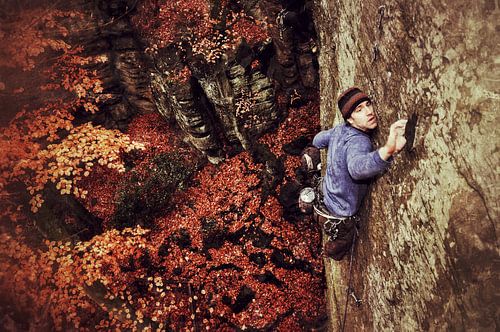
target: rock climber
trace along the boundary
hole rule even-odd
[[[404,131],[407,120],[398,120],[391,125],[386,144],[374,151],[371,140],[371,134],[378,127],[377,118],[371,99],[357,87],[351,87],[342,93],[338,99],[338,106],[345,122],[330,129],[319,132],[313,139],[313,145],[319,149],[328,148],[326,172],[318,190],[321,204],[317,204],[315,210],[328,237],[324,250],[325,254],[337,260],[341,259],[349,250],[357,230],[357,213],[366,194],[369,182],[376,176],[384,172],[390,165],[394,156],[403,148],[406,142]]]

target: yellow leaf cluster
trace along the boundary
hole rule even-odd
[[[60,86],[76,95],[77,99],[77,106],[82,106],[88,112],[94,113],[98,110],[97,105],[101,98],[106,97],[103,93],[103,84],[95,70],[89,70],[84,67],[90,63],[96,63],[106,61],[107,58],[102,56],[82,56],[77,53],[82,51],[78,48],[67,52],[60,57],[52,69],[53,71],[52,79],[56,81],[61,82]]]
[[[58,241],[45,241],[46,251],[34,250],[23,244],[23,240],[0,232],[0,290],[12,300],[12,305],[30,311],[35,315],[47,309],[48,314],[54,321],[56,330],[62,330],[63,324],[72,324],[77,329],[80,325],[82,316],[93,314],[98,310],[109,310],[109,317],[106,321],[109,326],[116,326],[113,318],[117,316],[126,317],[130,326],[144,320],[144,314],[140,311],[124,306],[120,308],[101,308],[88,294],[88,289],[97,283],[105,286],[107,290],[106,299],[121,299],[124,303],[151,304],[143,299],[136,300],[127,286],[137,277],[124,274],[120,269],[128,260],[130,256],[138,258],[146,250],[153,250],[145,237],[149,231],[138,227],[121,231],[113,230],[97,236],[87,242],[74,243]]]
[[[58,269],[54,276],[54,280],[57,286],[57,296],[54,300],[61,304],[71,303],[71,307],[57,305],[53,305],[53,314],[57,317],[69,319],[75,326],[79,323],[78,316],[78,308],[84,307],[91,308],[94,304],[86,295],[84,289],[97,283],[104,285],[109,292],[104,296],[110,300],[119,299],[126,303],[133,303],[134,299],[126,285],[130,283],[127,276],[121,272],[120,267],[128,261],[129,256],[139,257],[142,251],[141,247],[151,249],[145,237],[147,230],[138,227],[136,228],[129,228],[122,231],[112,230],[95,237],[90,242],[79,242],[73,248],[67,244],[49,243],[48,255],[58,262]],[[109,310],[110,322],[113,326],[113,316],[126,317],[132,325],[130,309],[124,306],[119,309]],[[139,312],[136,319],[142,319],[143,315]],[[103,308],[107,310],[111,308]]]
[[[48,142],[52,142],[60,138],[57,132],[61,129],[69,130],[73,127],[72,120],[74,120],[74,116],[68,111],[67,105],[61,105],[49,104],[42,108],[31,112],[28,120],[24,122],[24,128],[28,130],[27,135],[33,139],[47,137]]]
[[[6,233],[0,233],[0,287],[5,300],[12,299],[12,305],[19,307],[23,307],[33,314],[40,312],[44,302],[50,297],[50,293],[42,291],[46,284],[45,277],[52,272],[51,267],[46,260],[40,259],[39,253],[33,250],[24,244],[22,239],[14,237]]]
[[[14,174],[22,177],[23,174],[29,174],[33,176],[23,177],[32,198],[30,202],[32,212],[37,212],[43,202],[41,192],[49,181],[55,184],[61,194],[72,194],[78,197],[86,198],[87,192],[78,187],[78,182],[83,176],[87,176],[96,163],[121,172],[126,171],[120,156],[121,151],[128,152],[134,149],[145,149],[143,144],[131,141],[129,137],[117,130],[109,130],[99,126],[93,126],[90,122],[70,130],[70,134],[59,143],[48,145],[46,149],[41,150],[35,155],[30,158],[22,159],[14,168]]]
[[[48,181],[54,182],[61,194],[72,194],[83,197],[87,194],[75,185],[78,178],[89,174],[92,161],[122,170],[123,166],[118,159],[118,152],[121,148],[125,151],[134,145],[118,135],[116,141],[104,139],[100,136],[88,140],[94,144],[87,144],[82,151],[76,141],[71,142],[71,138],[56,144],[66,134],[73,129],[74,111],[80,109],[93,113],[98,112],[98,103],[109,96],[103,93],[103,84],[95,70],[88,69],[89,65],[108,61],[107,55],[83,56],[83,47],[69,44],[62,39],[68,35],[68,27],[84,28],[92,20],[84,20],[86,14],[72,10],[38,7],[19,12],[16,17],[0,25],[0,35],[2,39],[0,50],[0,66],[19,67],[24,70],[31,70],[36,66],[43,75],[43,82],[39,89],[51,92],[44,106],[35,110],[27,109],[19,111],[7,128],[0,129],[0,190],[5,189],[8,182],[21,180],[26,183],[32,196],[31,207],[33,211],[37,211],[43,202],[40,192]],[[79,154],[69,153],[68,148],[82,153],[80,157],[89,159],[78,163]],[[73,93],[69,97],[63,89]],[[47,55],[45,59],[40,58],[43,53]],[[53,143],[44,149],[40,147]],[[1,192],[3,196],[9,194]],[[37,76],[34,81],[39,81]]]

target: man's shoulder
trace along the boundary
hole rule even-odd
[[[357,129],[350,126],[346,125],[342,133],[346,143],[362,144],[365,143],[371,144],[371,141],[370,136]]]
[[[323,135],[323,137],[327,136],[331,138],[334,135],[336,135],[343,130],[341,128],[343,124],[339,124],[327,129],[322,131],[317,134],[318,135]]]

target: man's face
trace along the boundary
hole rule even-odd
[[[361,103],[357,106],[351,115],[347,120],[349,124],[356,128],[365,132],[377,128],[377,119],[371,101],[368,100]]]

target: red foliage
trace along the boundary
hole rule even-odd
[[[178,83],[184,84],[188,83],[191,77],[192,73],[188,66],[183,66],[181,70],[171,72],[167,77],[167,80]]]
[[[257,22],[251,18],[241,13],[236,14],[232,20],[234,23],[228,31],[229,35],[235,40],[240,40],[238,39],[244,38],[249,45],[253,45],[264,42],[269,37],[269,33],[266,29],[266,25],[261,22]]]
[[[320,127],[319,122],[319,103],[314,99],[305,105],[298,108],[288,108],[289,116],[281,123],[277,132],[272,132],[265,135],[259,139],[259,142],[267,144],[276,156],[280,156],[284,154],[283,145],[292,141],[300,136],[304,136],[311,139],[318,131]]]
[[[299,330],[303,321],[313,320],[325,314],[323,265],[317,249],[321,239],[316,227],[307,219],[294,224],[284,219],[281,206],[273,195],[261,203],[261,165],[254,164],[248,153],[242,153],[217,166],[208,165],[193,178],[194,186],[174,197],[175,210],[157,219],[150,233],[139,228],[121,231],[108,230],[86,242],[47,242],[45,248],[35,249],[25,245],[21,233],[28,230],[22,208],[10,202],[5,210],[12,220],[24,220],[23,228],[0,233],[0,294],[31,322],[51,320],[55,330],[94,329],[115,330],[141,328],[150,324],[161,329],[205,328],[209,330],[233,330],[234,326],[262,328],[290,312],[275,329],[285,331]],[[85,70],[87,63],[106,60],[83,56],[78,48],[69,49],[63,44],[48,42],[41,46],[34,43],[33,49],[23,48],[16,64],[30,70],[36,63],[30,61],[45,52],[45,47],[61,52],[41,89],[49,95],[58,90],[61,103],[52,101],[31,114],[27,112],[20,115],[9,129],[1,133],[0,159],[5,162],[0,180],[1,198],[11,198],[5,188],[12,175],[7,172],[22,158],[26,167],[33,165],[22,177],[32,171],[40,175],[36,190],[52,176],[71,176],[87,194],[79,197],[92,213],[107,220],[113,215],[116,191],[127,175],[104,166],[123,157],[125,149],[91,149],[91,159],[80,153],[90,140],[92,147],[100,146],[92,139],[72,126],[73,112],[78,106],[95,113],[97,103],[104,98],[101,84],[95,72]],[[162,21],[148,17],[148,22],[162,22],[158,28],[141,21],[148,33],[167,43],[187,42],[209,62],[225,51],[235,47],[244,36],[251,44],[267,39],[264,24],[239,13],[230,13],[224,19],[229,30],[218,31],[218,22],[209,19],[207,1],[182,0],[175,2],[144,2],[144,6],[153,5]],[[150,172],[151,158],[160,153],[176,153],[185,156],[186,163],[196,163],[193,152],[180,141],[175,130],[154,114],[138,116],[129,126],[129,139],[146,143],[135,166],[142,175]],[[282,146],[301,135],[310,137],[318,128],[318,106],[313,103],[290,111],[289,117],[276,132],[260,138],[278,157],[283,155]],[[244,286],[250,288],[256,295],[240,312],[233,312],[235,300]],[[286,157],[287,174],[291,175],[298,158]],[[93,167],[94,158],[103,164],[84,171],[79,169],[80,160]],[[259,254],[265,262],[262,266],[249,259],[251,254]],[[114,140],[112,133],[97,128],[101,138]],[[275,277],[274,283],[258,281],[267,273]],[[221,243],[207,245],[216,238],[212,231],[224,237]],[[43,144],[23,139],[27,132]],[[185,80],[190,73],[184,69],[178,76]],[[45,172],[50,162],[54,167],[48,176]],[[276,262],[276,252],[281,253],[283,262]],[[66,138],[60,135],[73,130],[74,135]],[[44,24],[49,27],[59,25],[48,20]],[[15,147],[6,147],[14,139]]]
[[[152,156],[161,153],[178,151],[176,152],[182,155],[186,154],[190,156],[194,151],[184,143],[182,142],[180,131],[170,125],[157,113],[153,113],[149,114],[144,114],[136,116],[129,125],[126,132],[131,139],[135,141],[145,142],[147,144],[148,148],[145,153]]]
[[[67,51],[56,59],[53,65],[46,72],[52,82],[40,87],[41,91],[63,89],[71,93],[77,97],[72,100],[72,108],[83,107],[87,112],[94,113],[98,111],[97,103],[103,101],[110,96],[102,94],[103,90],[102,83],[95,70],[90,70],[85,67],[91,64],[102,63],[108,61],[106,56],[82,56],[83,47],[77,47]]]
[[[41,193],[48,181],[54,182],[62,194],[71,194],[85,197],[85,192],[78,187],[78,181],[85,176],[94,164],[101,163],[111,168],[123,169],[118,153],[120,149],[129,150],[134,144],[120,133],[89,124],[73,127],[74,114],[78,109],[93,113],[98,112],[98,104],[109,97],[103,93],[102,83],[96,72],[88,67],[107,60],[104,56],[86,56],[83,48],[65,41],[70,27],[86,28],[90,20],[86,13],[39,6],[39,8],[18,13],[17,19],[1,27],[6,33],[0,31],[5,47],[1,52],[5,54],[8,61],[0,61],[0,67],[19,67],[30,74],[18,74],[26,84],[30,83],[30,88],[26,92],[22,86],[16,90],[33,100],[39,99],[38,105],[25,105],[7,127],[1,131],[0,150],[5,150],[0,156],[2,162],[0,184],[1,190],[9,182],[23,182],[32,196],[30,203],[32,212],[37,212],[43,201]],[[4,147],[4,143],[18,147],[16,149]]]
[[[299,313],[310,320],[324,314],[323,281],[321,277],[297,270],[288,270],[269,264],[261,268],[252,263],[248,257],[250,253],[263,252],[269,262],[273,250],[255,247],[249,239],[245,240],[243,245],[227,242],[220,248],[207,250],[213,259],[209,260],[198,252],[203,248],[203,234],[201,220],[214,220],[218,227],[226,227],[229,233],[234,232],[244,227],[248,230],[260,224],[261,230],[275,235],[272,245],[276,248],[291,248],[295,258],[306,260],[313,264],[312,269],[320,276],[322,269],[321,259],[310,247],[310,243],[319,243],[321,237],[307,222],[297,227],[282,219],[280,205],[273,196],[261,207],[257,173],[261,168],[254,165],[247,154],[243,153],[229,160],[220,166],[208,166],[196,176],[201,187],[194,187],[177,197],[178,209],[158,221],[159,230],[152,235],[160,243],[183,229],[187,229],[191,237],[191,247],[198,248],[196,252],[175,248],[170,257],[184,257],[180,261],[176,259],[163,262],[168,272],[182,267],[181,277],[186,278],[195,286],[201,287],[213,297],[211,303],[196,303],[203,313],[213,307],[213,314],[209,317],[215,321],[209,328],[220,328],[225,325],[217,318],[221,316],[239,326],[251,326],[261,328],[273,321],[293,307]],[[244,284],[256,292],[255,300],[241,313],[234,315],[229,307],[222,303],[222,299],[225,295],[235,300],[240,289]],[[284,285],[282,289],[274,285],[258,282],[254,276],[263,274],[266,270],[272,272]],[[231,270],[209,271],[220,264],[233,264],[243,270],[236,274]],[[294,329],[299,326],[299,322],[294,320],[283,329]]]
[[[169,45],[173,45],[184,51],[188,46],[194,55],[201,55],[209,63],[215,62],[225,52],[235,49],[244,38],[251,45],[265,41],[269,36],[267,23],[259,21],[242,12],[234,12],[230,10],[226,10],[228,5],[225,1],[221,1],[219,13],[210,13],[213,9],[207,0],[192,0],[166,1],[150,0],[141,3],[138,7],[138,14],[134,16],[132,20],[150,43],[149,50],[154,52]]]
[[[172,322],[171,328],[178,329],[195,325],[219,330],[232,329],[231,325],[262,328],[290,310],[294,310],[294,315],[284,319],[278,326],[278,330],[299,330],[303,321],[311,321],[325,314],[324,287],[322,260],[318,255],[319,234],[308,219],[294,225],[283,219],[281,206],[272,195],[262,206],[260,200],[259,173],[262,169],[260,165],[255,165],[247,153],[242,153],[217,166],[208,165],[195,176],[193,182],[199,184],[174,197],[175,210],[157,220],[154,230],[147,239],[151,269],[138,263],[145,250],[139,250],[134,255],[136,271],[119,272],[121,281],[112,284],[124,288],[109,289],[110,294],[124,294],[128,304],[137,311],[135,321]],[[145,160],[138,166],[147,169],[148,159],[161,152],[179,153],[181,144],[168,126],[156,115],[151,114],[137,117],[128,130],[132,139],[150,142],[144,152]],[[289,270],[271,263],[274,249],[255,246],[254,241],[249,237],[253,227],[258,227],[264,232],[275,236],[269,245],[278,250],[290,250],[294,260],[303,260],[311,263],[310,272],[295,269]],[[280,151],[282,145],[302,134],[310,134],[306,123],[302,122],[308,133],[294,125],[314,116],[317,107],[311,105],[290,111],[291,120],[281,125],[273,140]],[[112,173],[110,178],[98,167],[90,176],[96,192],[95,200],[99,201],[99,194],[106,198],[94,206],[96,212],[112,211],[112,201],[113,183],[120,181]],[[246,228],[241,240],[234,242],[227,240],[219,247],[204,249],[208,238],[203,228],[203,221],[211,220],[216,228],[230,234]],[[229,306],[223,303],[224,298],[236,299],[240,290],[244,286],[253,289],[256,297],[239,314],[234,314]],[[262,275],[270,271],[282,284],[281,288],[269,283],[259,282],[255,276]],[[190,245],[184,248],[172,241],[184,231],[190,238]],[[262,268],[252,262],[248,256],[257,253],[264,256],[268,263]],[[145,293],[134,288],[132,280],[143,280],[147,283],[154,282]],[[126,326],[123,322],[104,319],[101,323],[101,327]],[[223,264],[233,265],[242,270],[236,273],[232,268],[217,270]],[[165,269],[161,275],[153,271],[158,269]],[[162,252],[164,245],[168,248],[166,256]],[[114,257],[119,259],[124,255],[115,253]],[[122,264],[128,266],[130,262],[122,259]],[[134,324],[133,314],[128,324]],[[184,148],[184,153],[188,154],[190,149]]]
[[[210,32],[209,11],[209,4],[207,0],[190,0],[168,1],[152,1],[142,1],[138,8],[139,15],[134,17],[134,21],[141,29],[147,38],[153,41],[157,42],[156,48],[162,48],[172,43],[180,42],[191,35],[200,36],[205,36]],[[152,14],[157,14],[153,19]]]
[[[115,194],[119,186],[120,180],[125,176],[116,170],[100,165],[93,168],[89,175],[80,180],[79,185],[87,191],[86,197],[80,199],[88,210],[90,212],[94,215],[106,221],[113,215],[115,207]]]
[[[311,101],[305,105],[297,108],[288,108],[289,116],[281,123],[277,132],[269,133],[260,138],[259,142],[267,144],[276,156],[284,156],[283,145],[291,142],[299,136],[304,136],[312,140],[313,136],[320,130],[319,117],[319,104],[313,96],[312,101]],[[294,177],[294,171],[300,164],[300,158],[296,156],[286,156],[285,165],[286,175],[291,178]]]
[[[68,34],[68,29],[63,25],[59,24],[60,19],[68,18],[79,19],[83,17],[82,13],[71,11],[64,11],[53,9],[50,10],[44,9],[23,10],[14,22],[14,23],[2,25],[0,31],[0,37],[3,41],[3,46],[0,50],[0,66],[13,67],[18,67],[26,71],[34,69],[36,64],[36,58],[48,50],[57,51],[67,51],[72,47],[61,38]]]
[[[30,267],[30,271],[47,271],[33,277],[18,272],[19,280],[30,278],[36,282],[41,278],[53,295],[49,296],[44,289],[20,288],[18,296],[36,296],[50,304],[50,313],[57,329],[68,328],[72,325],[86,327],[92,324],[101,329],[129,328],[137,324],[163,324],[158,326],[179,329],[196,326],[215,330],[231,330],[233,326],[262,328],[293,310],[294,314],[282,320],[277,329],[285,331],[301,329],[301,323],[314,320],[325,314],[323,267],[315,245],[320,242],[320,235],[308,219],[294,225],[283,219],[280,205],[272,195],[261,207],[260,200],[259,173],[263,168],[254,164],[247,153],[242,153],[217,166],[208,165],[195,176],[194,183],[199,183],[173,199],[178,208],[158,219],[152,233],[148,235],[140,230],[123,232],[109,231],[89,242],[78,244],[74,247],[68,244],[50,244],[49,252],[27,253],[25,259],[35,265],[46,261],[55,262],[56,272]],[[130,134],[133,138],[150,142],[145,151],[146,160],[159,151],[175,153],[177,139],[165,130],[168,126],[160,122],[157,115],[139,116],[130,127]],[[109,216],[108,208],[112,211],[114,184],[118,182],[117,173],[98,167],[83,183],[94,186],[86,200],[87,204],[95,205],[93,212],[102,216]],[[203,231],[203,221],[212,220],[216,228],[223,229],[226,235],[246,228],[240,240],[231,241],[227,239],[220,247],[206,248],[206,241],[213,239]],[[305,260],[311,264],[309,269],[287,269],[271,263],[274,250],[289,249],[292,255],[286,262]],[[113,305],[98,306],[89,297],[91,290],[85,288],[96,282],[106,286],[105,299],[112,301],[119,300],[124,305],[113,312]],[[235,314],[223,299],[236,299],[243,286],[255,291],[255,298],[240,312]],[[263,248],[255,244],[251,230],[257,227],[274,237],[269,247]],[[272,273],[282,285],[259,282],[256,276]],[[189,234],[190,244],[185,247],[175,243],[177,237],[183,230]],[[259,253],[268,263],[261,268],[250,260],[250,255]],[[238,273],[232,269],[217,269],[224,264],[241,269]],[[278,132],[277,137],[293,138]],[[95,321],[84,317],[96,317],[100,322]],[[6,272],[11,269],[7,263]]]

